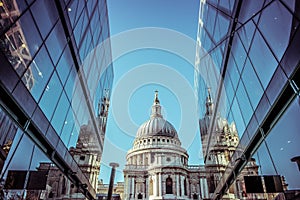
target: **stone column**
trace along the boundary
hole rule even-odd
[[[201,176],[200,181],[200,196],[202,200],[204,197],[204,190],[203,183],[203,179]]]
[[[180,195],[180,187],[179,189],[180,185],[179,178],[179,174],[174,175],[176,176],[176,194],[178,198]]]
[[[125,199],[129,199],[129,193],[130,193],[129,189],[130,189],[129,185],[129,181],[128,174],[126,174],[125,179],[125,185],[124,183],[125,187],[126,188],[128,188],[126,189],[128,190],[124,191],[125,195],[124,193]]]
[[[136,178],[132,177],[131,182],[132,186],[131,184],[131,189],[132,197],[130,198],[134,199],[135,197],[135,180],[134,179]]]
[[[181,191],[181,196],[184,196],[184,177],[180,175]]]
[[[192,183],[193,185],[192,181],[192,179],[189,183],[190,193],[190,197],[193,198]]]
[[[140,165],[140,155],[136,155],[137,160],[136,158],[137,162],[137,165]]]
[[[208,191],[207,182],[206,178],[201,178],[201,182],[202,194],[203,198],[208,198]]]
[[[162,194],[166,194],[166,181],[165,183],[166,177],[162,175],[162,179],[161,183],[162,187]]]
[[[188,197],[192,197],[191,196],[190,193],[191,195],[190,186],[190,179],[186,178],[186,193]]]
[[[200,184],[201,183],[197,182],[197,186],[196,190],[198,194],[198,199],[200,196],[200,192],[201,194],[200,188]]]
[[[149,180],[147,177],[145,181],[145,186],[144,191],[145,189],[144,197],[145,199],[149,199]]]
[[[157,189],[158,189],[157,186],[157,176],[156,173],[153,177],[153,194],[154,196],[158,196],[157,193],[158,192]]]
[[[162,187],[161,183],[162,183],[161,173],[159,173],[159,182],[158,180],[159,184],[158,182],[159,188],[159,196],[162,196]]]
[[[203,199],[202,195],[203,197],[202,192],[201,179],[200,177],[199,179],[199,183],[198,181],[199,187],[199,195],[201,199]]]

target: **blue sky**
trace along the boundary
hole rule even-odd
[[[126,152],[131,148],[137,129],[144,121],[148,120],[155,90],[159,90],[159,97],[163,110],[163,115],[177,130],[183,146],[187,149],[190,156],[189,164],[203,164],[197,118],[196,101],[193,88],[194,72],[195,43],[197,34],[199,1],[194,0],[186,1],[180,0],[148,1],[142,0],[120,1],[112,0],[107,2],[112,42],[112,48],[114,71],[115,75],[110,110],[100,173],[100,177],[105,183],[109,183],[110,171],[109,162],[118,162],[120,166],[117,171],[115,181],[124,181],[122,172],[126,159]]]

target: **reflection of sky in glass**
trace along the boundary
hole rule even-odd
[[[265,171],[274,173],[275,170],[270,160],[270,156],[271,156],[274,162],[277,171],[279,175],[284,176],[286,181],[289,185],[289,189],[300,189],[300,172],[296,163],[291,161],[292,157],[299,156],[300,152],[300,147],[298,142],[300,139],[299,133],[300,127],[298,121],[300,117],[300,110],[298,102],[300,98],[296,98],[288,109],[273,129],[268,135],[266,139],[266,143],[270,151],[270,155],[265,155],[265,157],[261,158],[260,152],[264,152],[267,153],[266,149],[260,148],[258,149],[258,153],[260,157],[260,164],[263,172]]]

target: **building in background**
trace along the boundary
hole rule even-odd
[[[113,190],[112,199],[115,200],[124,200],[124,182],[117,182],[117,183],[113,185]],[[97,194],[98,200],[103,200],[107,199],[108,196],[109,184],[104,184],[102,179],[98,181],[97,192]]]
[[[201,0],[200,4],[195,67],[195,84],[199,105],[199,113],[201,136],[203,144],[204,162],[206,167],[216,155],[222,152],[215,151],[219,141],[218,131],[223,118],[227,120],[228,125],[222,127],[231,130],[236,130],[237,135],[231,138],[237,142],[237,147],[233,149],[226,155],[229,160],[218,170],[220,174],[208,180],[213,188],[210,192],[209,198],[214,199],[227,198],[231,193],[236,198],[257,198],[261,193],[273,194],[264,196],[268,199],[294,199],[299,198],[300,182],[299,159],[300,149],[297,142],[300,138],[299,131],[300,127],[297,120],[300,116],[299,98],[300,78],[300,72],[299,68],[300,54],[299,46],[300,38],[299,20],[300,6],[299,1],[294,0],[288,1],[244,1],[240,0],[224,1]],[[214,101],[213,109],[207,110],[203,105],[212,103],[207,100],[207,88],[211,89],[209,94]],[[256,170],[258,174],[244,174],[248,166],[255,168],[259,166]],[[241,188],[238,194],[233,188]],[[258,187],[251,189],[251,184]]]
[[[124,171],[124,199],[128,200],[139,199],[204,199],[208,195],[207,191],[206,176],[204,166],[188,166],[188,156],[187,152],[181,145],[177,132],[171,123],[164,119],[161,112],[161,107],[157,91],[156,91],[151,114],[150,119],[148,120],[140,126],[137,132],[132,149],[129,150],[126,157],[127,162]]]
[[[1,123],[0,132],[1,157],[0,168],[0,198],[60,199],[62,194],[73,194],[72,199],[85,197],[89,199],[96,199],[96,187],[105,134],[110,95],[113,79],[113,69],[111,61],[111,54],[109,26],[106,1],[82,1],[64,0],[46,1],[32,0],[17,1],[0,0],[0,58],[1,62],[0,75],[0,117]],[[52,174],[58,180],[44,179]],[[39,179],[44,181],[42,187],[35,183]],[[45,175],[45,166],[49,168]],[[89,172],[90,166],[94,169]],[[65,199],[71,197],[65,195]]]

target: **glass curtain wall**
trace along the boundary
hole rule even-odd
[[[1,177],[0,190],[0,198],[28,199],[87,198],[91,199],[96,197],[95,189],[99,173],[100,162],[103,146],[113,78],[113,67],[111,61],[110,34],[106,1],[44,0],[0,0],[0,58],[1,62],[0,73],[1,110],[0,115],[0,147],[1,152],[0,173]],[[92,170],[88,170],[85,166],[89,166]]]
[[[218,1],[214,0],[201,0],[199,14],[199,24],[197,42],[195,68],[195,86],[198,98],[199,118],[203,119],[206,112],[205,107],[208,87],[214,102],[214,110],[209,120],[207,135],[202,135],[203,151],[206,163],[216,144],[215,136],[219,117],[227,119],[229,123],[234,123],[239,137],[239,143],[235,151],[230,157],[225,171],[215,181],[215,188],[211,193],[211,198],[217,199],[231,192],[238,198],[265,198],[272,199],[284,194],[286,198],[295,195],[300,189],[299,153],[300,149],[296,142],[300,139],[298,131],[300,127],[296,120],[299,114],[299,69],[300,53],[299,49],[300,33],[299,23],[300,17],[300,2],[295,0],[288,1],[282,0],[245,1],[237,0]],[[258,178],[263,180],[264,188],[263,193],[268,193],[261,197],[254,192],[247,194],[244,180],[240,180],[241,184],[237,183],[239,175],[251,176],[241,173],[254,161],[258,168]],[[280,176],[280,183],[283,187],[283,192],[273,192],[271,197],[267,187],[271,184],[266,176]]]

